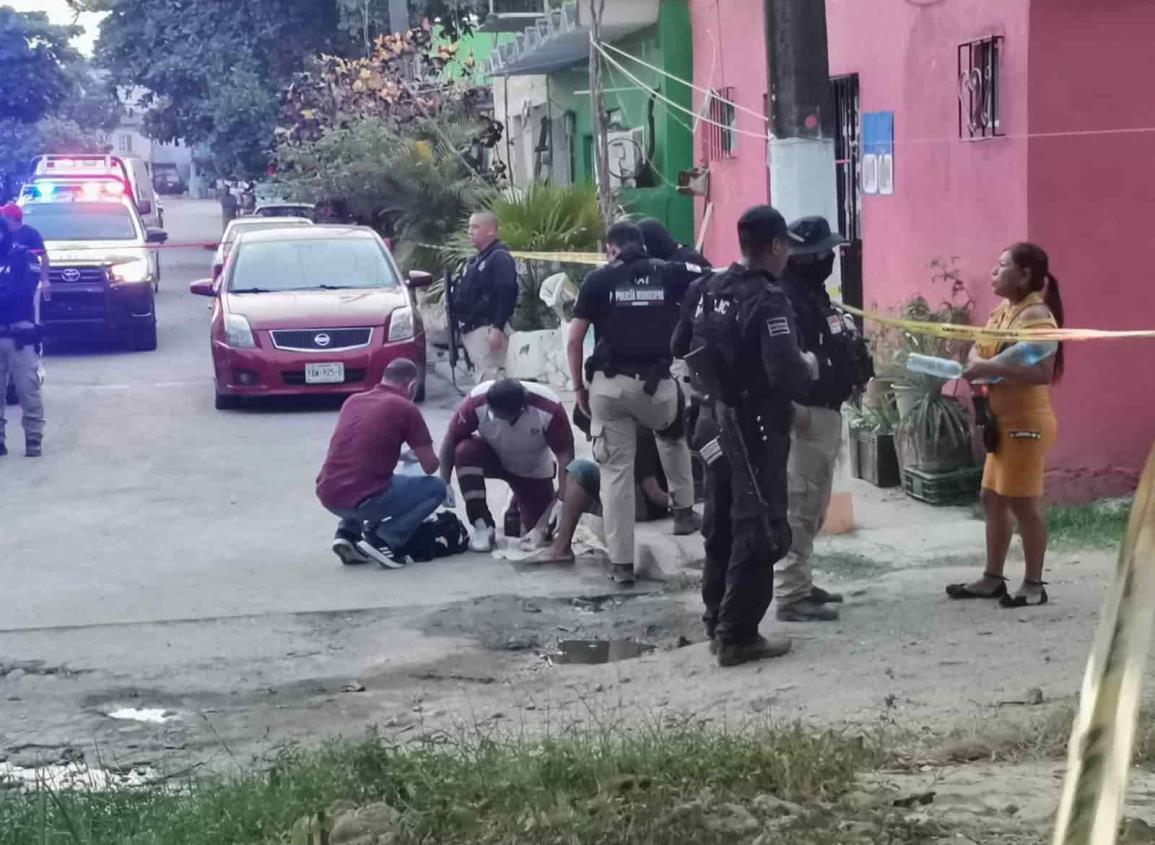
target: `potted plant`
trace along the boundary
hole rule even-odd
[[[893,380],[893,392],[898,419],[896,444],[906,491],[917,498],[940,503],[965,500],[977,492],[979,476],[974,459],[971,419],[967,405],[956,396],[947,393],[948,380],[910,371],[906,367],[906,357],[913,353],[963,361],[964,347],[948,338],[897,329],[892,339],[894,348],[889,359],[882,368],[883,375]],[[953,258],[934,260],[931,265],[933,285],[948,285],[950,291],[935,308],[924,296],[914,296],[902,304],[902,319],[931,323],[970,324],[973,301],[966,290]]]
[[[898,416],[893,391],[873,391],[869,390],[857,403],[849,406],[849,421],[852,475],[856,478],[865,480],[879,488],[897,487],[901,481],[895,438]]]

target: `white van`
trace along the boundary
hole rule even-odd
[[[158,201],[153,184],[150,163],[138,158],[95,154],[49,154],[39,156],[33,160],[32,186],[41,183],[73,182],[84,179],[117,179],[125,185],[125,193],[134,203],[146,227],[163,229],[163,211]]]

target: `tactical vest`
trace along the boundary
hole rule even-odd
[[[692,348],[707,347],[723,390],[722,401],[738,410],[744,425],[749,425],[756,417],[778,432],[789,431],[791,419],[791,403],[779,390],[771,387],[763,365],[758,331],[762,325],[757,316],[761,310],[760,301],[766,285],[766,277],[758,273],[738,273],[728,270],[709,279],[704,287],[693,321]]]
[[[599,328],[598,345],[598,368],[611,375],[619,371],[638,375],[642,370],[656,366],[668,367],[671,360],[670,342],[679,314],[679,305],[670,294],[663,277],[663,263],[655,260],[637,260],[627,264],[617,260],[606,268],[613,271],[616,281],[610,292],[610,308],[608,316]]]

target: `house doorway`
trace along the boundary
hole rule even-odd
[[[849,241],[841,250],[840,264],[843,302],[861,309],[864,305],[862,228],[861,223],[862,207],[860,185],[860,163],[861,159],[860,136],[861,115],[859,101],[859,78],[857,74],[834,77],[831,82],[835,122],[835,157],[838,209],[838,230]]]

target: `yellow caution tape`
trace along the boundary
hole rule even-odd
[[[1079,708],[1070,739],[1068,767],[1052,845],[1111,845],[1116,842],[1123,809],[1142,688],[1142,680],[1155,619],[1155,452],[1153,448],[1139,484],[1116,571],[1086,669]]]
[[[1155,338],[1155,330],[1106,330],[1067,328],[993,329],[975,326],[910,320],[859,309],[844,303],[835,303],[848,312],[877,323],[905,330],[915,334],[935,336],[965,342],[988,340],[997,342],[1020,341],[1079,341],[1113,339]],[[512,257],[532,261],[548,261],[566,264],[602,265],[607,261],[601,253],[511,251]]]
[[[1068,328],[991,329],[975,326],[909,320],[866,311],[841,303],[837,304],[847,312],[881,324],[903,329],[915,334],[929,335],[962,341],[994,340],[999,342],[1024,340],[1029,341],[1080,341],[1102,339],[1155,338],[1155,330],[1103,330]]]

